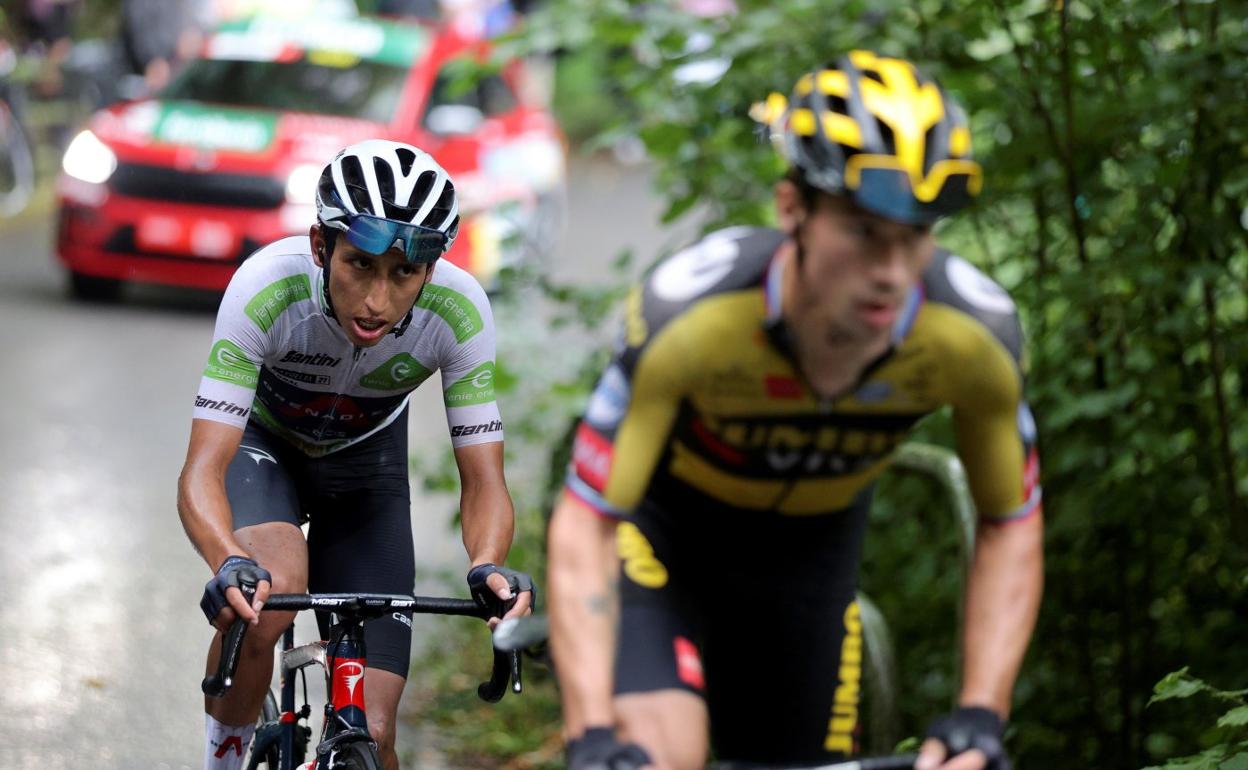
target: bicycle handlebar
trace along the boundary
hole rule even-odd
[[[835,762],[831,764],[814,766],[805,765],[810,770],[911,770],[918,754],[900,754],[891,756],[867,757]],[[734,763],[730,762],[712,765],[717,770],[791,770],[784,766],[749,763]]]
[[[473,600],[438,597],[422,597],[405,595],[336,593],[332,594],[275,594],[270,596],[261,611],[298,611],[311,609],[332,611],[346,618],[362,620],[396,611],[426,614],[475,617],[485,620],[493,614],[488,608],[480,608]],[[241,618],[236,620],[222,638],[222,650],[216,671],[206,676],[201,683],[202,692],[211,697],[221,697],[230,689],[249,623]],[[509,681],[513,682],[512,690],[517,693],[522,691],[519,654],[495,651],[490,679],[478,687],[479,698],[491,703],[499,701],[505,693]]]

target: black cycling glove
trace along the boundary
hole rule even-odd
[[[606,727],[589,728],[581,737],[569,741],[567,745],[567,770],[636,770],[651,763],[651,757],[637,744],[623,744],[618,741],[612,728]]]
[[[987,759],[986,770],[1012,770],[1012,766],[1004,750],[1002,739],[1004,723],[1000,716],[990,709],[979,707],[960,707],[953,712],[933,721],[927,732],[927,737],[939,739],[945,746],[950,757],[975,749],[982,751]]]
[[[527,591],[531,593],[531,608],[537,610],[537,593],[532,579],[528,574],[504,567],[499,567],[489,562],[472,568],[466,578],[472,597],[479,607],[489,609],[494,616],[501,618],[515,603],[520,592]],[[507,581],[512,593],[512,598],[504,603],[487,584],[487,578],[494,573],[502,574]]]
[[[231,586],[238,588],[248,600],[254,595],[255,589],[261,580],[273,583],[270,573],[251,559],[243,556],[230,556],[222,564],[212,579],[207,582],[200,604],[201,608],[211,624],[222,609],[229,605],[225,595],[226,589]]]

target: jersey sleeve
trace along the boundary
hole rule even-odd
[[[943,272],[949,280],[943,292],[951,305],[974,319],[977,334],[967,336],[966,347],[959,355],[958,379],[953,401],[953,413],[958,452],[967,472],[970,489],[982,520],[1002,522],[1025,518],[1040,510],[1041,500],[1035,421],[1024,395],[1025,357],[1021,324],[1013,303],[1006,292],[960,257],[948,255]]]
[[[270,332],[275,322],[271,308],[297,295],[302,296],[310,291],[306,275],[300,274],[272,281],[267,280],[258,262],[249,259],[233,276],[218,310],[212,345],[196,397],[193,417],[226,423],[242,429],[246,425],[255,395],[261,365],[268,350]]]
[[[421,304],[430,307],[447,321],[450,333],[450,341],[446,357],[440,366],[446,417],[453,447],[457,448],[478,444],[502,441],[504,437],[503,424],[496,398],[494,385],[496,346],[496,329],[487,296],[479,286],[462,286],[464,293],[431,283],[425,291],[428,296],[422,298]]]
[[[643,313],[641,289],[636,289],[627,303],[625,325],[618,351],[598,381],[574,437],[572,460],[565,485],[568,491],[602,514],[617,517],[627,515],[639,504],[652,478],[688,388],[683,373],[695,369],[678,325],[666,325],[649,338],[648,320]]]

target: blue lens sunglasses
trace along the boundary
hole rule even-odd
[[[356,214],[349,217],[349,226],[346,232],[347,241],[355,247],[370,254],[379,255],[397,246],[404,254],[409,263],[431,263],[443,255],[448,238],[446,234],[434,229],[387,219],[366,214]]]

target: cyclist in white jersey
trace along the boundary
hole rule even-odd
[[[200,604],[218,634],[209,651],[208,670],[214,668],[220,633],[239,615],[252,623],[233,688],[225,698],[206,700],[206,769],[239,769],[271,677],[274,645],[293,615],[258,612],[271,592],[344,591],[410,593],[415,578],[407,468],[406,416],[409,393],[435,372],[440,372],[449,432],[460,474],[463,539],[471,565],[467,579],[474,598],[506,608],[505,617],[530,612],[533,581],[526,575],[502,566],[513,535],[513,510],[503,474],[503,426],[493,391],[495,332],[486,294],[469,274],[439,257],[452,245],[460,222],[454,185],[435,159],[413,146],[373,139],[343,149],[324,169],[317,190],[317,221],[307,236],[287,237],[260,250],[239,268],[219,308],[213,345],[195,402],[187,460],[179,481],[179,513],[189,539],[214,572]],[[410,652],[410,618],[396,615],[365,624],[369,658],[365,682],[370,726],[386,768],[397,768],[394,724]],[[256,586],[249,604],[239,586]],[[298,526],[310,523],[306,542]]]

